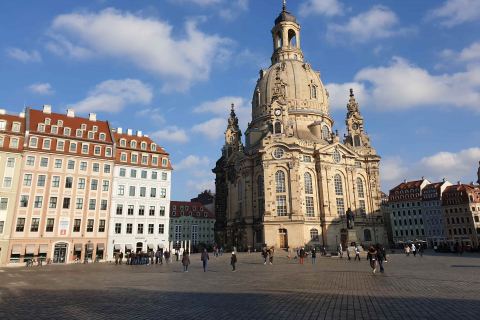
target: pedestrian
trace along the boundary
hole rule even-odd
[[[420,257],[423,257],[424,247],[421,243],[419,243],[418,248],[418,250]]]
[[[368,250],[367,258],[370,262],[370,265],[372,269],[373,274],[375,274],[376,270],[376,269],[377,251],[373,245],[371,245]]]
[[[416,257],[416,253],[417,253],[416,247],[414,243],[412,243],[412,248],[411,249],[414,256],[415,257]]]
[[[116,252],[114,254],[115,261],[115,265],[118,265],[119,259],[119,254],[120,253]]]
[[[346,251],[348,260],[351,260],[349,248],[347,246]]]
[[[407,257],[410,255],[410,247],[411,246],[407,245],[405,247],[405,253]]]
[[[337,248],[338,252],[338,256],[341,258],[343,258],[343,251],[342,244],[340,243]]]
[[[264,265],[268,264],[267,263],[268,256],[268,252],[266,247],[262,248],[262,255],[264,259]]]
[[[377,261],[380,268],[380,272],[383,273],[384,273],[383,260],[384,262],[385,256],[385,249],[379,244],[378,243],[376,247],[377,255]]]
[[[119,263],[121,266],[123,259],[124,255],[122,251],[121,251],[119,255]]]
[[[207,269],[207,264],[209,259],[209,255],[208,254],[207,249],[204,249],[201,255],[201,260],[203,264],[203,267],[205,273]]]
[[[304,248],[302,247],[299,251],[299,259],[300,257],[299,262],[300,264],[304,264],[305,252]]]
[[[273,246],[271,247],[270,248],[268,252],[269,258],[269,262],[271,266],[273,263],[274,252],[274,248]]]
[[[362,260],[360,258],[360,251],[359,246],[356,246],[355,249],[355,259],[353,260],[357,260],[358,257],[358,261]]]
[[[189,255],[187,251],[183,253],[182,260],[183,270],[184,272],[188,272],[188,267],[190,263]]]
[[[232,251],[231,261],[232,271],[233,272],[237,271],[236,270],[237,257],[234,251]]]
[[[311,252],[312,264],[316,264],[316,251],[314,247]]]

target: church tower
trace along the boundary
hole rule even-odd
[[[368,136],[364,131],[364,120],[351,90],[346,119],[347,134],[342,142],[333,128],[334,123],[330,114],[328,93],[318,72],[307,61],[301,49],[300,36],[301,27],[295,16],[288,11],[284,0],[282,9],[271,30],[273,49],[270,66],[260,72],[252,97],[252,117],[245,132],[245,146],[241,141],[241,133],[233,105],[228,120],[222,155],[214,167],[216,190],[216,222],[215,226],[216,242],[220,245],[244,250],[269,246],[285,249],[290,247],[311,246],[324,246],[329,250],[333,250],[342,242],[344,249],[349,243],[356,242],[366,245],[383,240],[379,210],[380,203],[379,170],[380,158],[372,147]],[[354,229],[347,229],[346,211],[355,217]]]

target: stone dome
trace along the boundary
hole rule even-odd
[[[275,63],[266,70],[260,71],[260,76],[257,82],[252,101],[252,111],[253,121],[271,113],[271,105],[274,100],[279,100],[288,106],[288,110],[295,110],[307,114],[329,116],[329,107],[327,93],[325,88],[320,78],[319,72],[314,71],[309,64],[298,60],[290,59]]]

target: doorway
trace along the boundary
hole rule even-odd
[[[280,248],[288,248],[288,236],[287,229],[279,229],[279,238]]]
[[[143,242],[137,242],[136,245],[136,253],[142,252],[143,250]]]
[[[65,243],[57,243],[54,248],[53,263],[66,263],[66,257],[67,249],[68,245]]]

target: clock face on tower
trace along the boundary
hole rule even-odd
[[[276,116],[280,116],[281,114],[282,113],[280,109],[275,109],[274,113]]]
[[[356,123],[355,122],[352,126],[353,129],[356,130],[359,128],[358,124]]]

